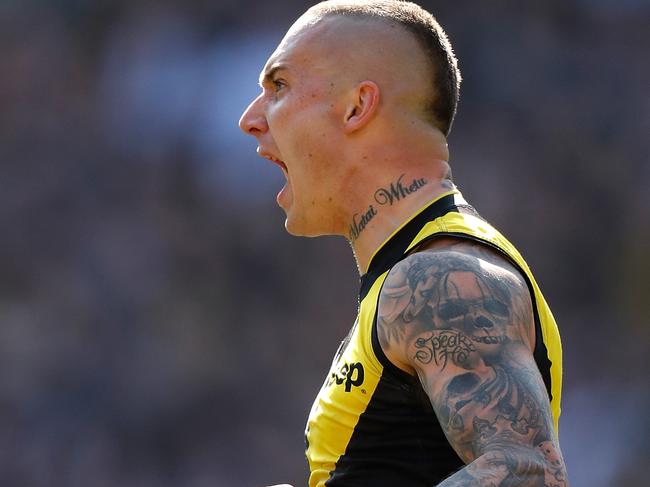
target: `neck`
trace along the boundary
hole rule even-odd
[[[447,179],[433,177],[413,171],[398,174],[394,179],[378,186],[352,217],[350,221],[348,240],[350,241],[360,275],[367,271],[370,260],[378,248],[412,215],[436,197],[454,188],[453,183]]]

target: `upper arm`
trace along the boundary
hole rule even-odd
[[[377,324],[380,343],[388,358],[401,368],[416,374],[430,399],[440,423],[450,443],[466,464],[484,455],[497,453],[503,462],[524,458],[562,463],[553,428],[549,400],[543,381],[533,358],[534,322],[530,293],[525,282],[516,270],[501,256],[469,245],[413,254],[394,267],[385,281],[380,298]],[[527,455],[518,455],[523,450]]]

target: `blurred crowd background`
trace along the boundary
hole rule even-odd
[[[167,0],[0,0],[0,484],[4,487],[78,486],[89,487],[254,487],[283,482],[306,485],[303,430],[308,411],[337,346],[355,319],[358,277],[350,249],[342,238],[296,239],[285,234],[283,213],[273,201],[284,179],[278,168],[255,155],[255,142],[237,131],[238,116],[258,91],[257,74],[288,26],[311,4],[303,1]],[[517,245],[530,263],[562,329],[565,354],[565,385],[561,439],[573,487],[634,487],[648,484],[649,435],[650,182],[650,2],[642,0],[570,0],[518,1],[443,0],[421,2],[443,23],[456,49],[464,77],[459,112],[450,140],[454,178],[466,197]]]

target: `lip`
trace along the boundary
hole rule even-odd
[[[280,207],[285,208],[290,204],[291,198],[288,197],[289,176],[287,167],[285,163],[279,158],[267,151],[262,149],[260,146],[257,151],[260,156],[265,158],[269,160],[278,166],[282,171],[284,175],[286,180],[285,184],[276,197],[276,202]]]
[[[286,165],[282,160],[270,153],[266,151],[262,150],[258,150],[260,156],[265,158],[271,161],[275,164],[279,166],[285,173],[289,173]]]

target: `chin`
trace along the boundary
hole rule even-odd
[[[310,221],[306,218],[298,218],[290,212],[287,212],[287,216],[285,222],[285,228],[288,233],[293,236],[308,237],[314,237],[337,234],[336,232],[328,230],[322,226],[322,221]]]
[[[304,237],[314,237],[320,235],[320,233],[315,233],[310,231],[305,225],[297,224],[293,221],[292,221],[288,215],[285,221],[285,228],[288,233],[293,236]]]
[[[304,236],[295,227],[290,221],[288,215],[285,221],[285,229],[290,235],[295,236]]]

